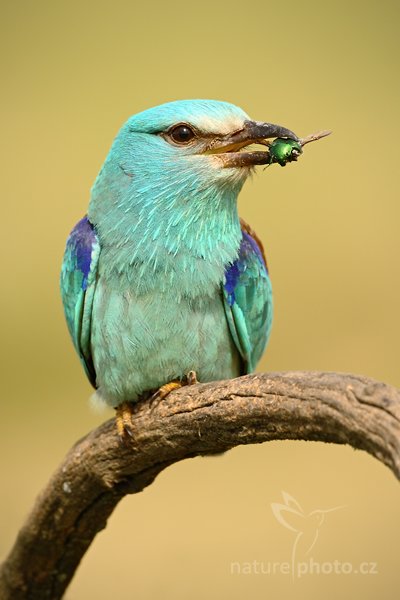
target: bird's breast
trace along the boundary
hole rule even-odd
[[[210,381],[240,375],[239,357],[230,335],[225,315],[221,293],[221,281],[217,285],[200,276],[193,279],[193,273],[182,272],[179,278],[175,276],[168,279],[160,272],[153,273],[146,284],[136,285],[142,276],[139,271],[134,277],[135,265],[130,276],[118,277],[117,273],[100,275],[96,288],[93,311],[91,343],[98,385],[102,396],[114,406],[126,400],[135,400],[148,390],[156,389],[168,381],[182,378],[191,370],[196,371],[200,381]]]
[[[171,291],[176,298],[186,297],[201,303],[206,297],[213,297],[219,292],[221,285],[225,279],[225,271],[228,265],[235,260],[239,246],[230,252],[229,257],[219,249],[211,256],[206,258],[199,253],[183,251],[172,254],[161,248],[155,248],[142,254],[133,253],[129,246],[125,247],[109,247],[102,249],[99,264],[99,276],[112,288],[134,293],[138,296],[150,294],[167,294]]]

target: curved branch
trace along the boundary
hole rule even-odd
[[[388,466],[400,479],[400,391],[388,385],[354,375],[323,373],[288,372],[253,375],[231,380],[187,387],[172,393],[153,410],[147,402],[138,405],[134,422],[134,442],[124,445],[119,441],[113,418],[76,443],[37,500],[34,509],[19,534],[14,546],[0,570],[0,595],[2,599],[56,600],[61,598],[80,561],[97,533],[105,527],[108,518],[123,495],[139,492],[153,481],[159,472],[176,462],[189,457],[223,452],[237,445],[259,443],[271,440],[293,439],[343,443],[365,450]]]

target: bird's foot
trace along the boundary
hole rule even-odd
[[[149,405],[152,410],[165,398],[173,391],[182,387],[183,383],[177,380],[175,380],[163,385],[150,397],[149,401]]]
[[[118,434],[121,441],[126,442],[129,438],[133,440],[133,414],[137,409],[139,404],[131,402],[125,401],[116,408],[116,425]],[[149,399],[143,398],[142,402],[148,402],[151,410],[152,410],[165,398],[173,391],[187,385],[194,385],[199,383],[195,371],[189,371],[186,376],[182,381],[176,380],[167,383],[160,387]]]
[[[116,421],[117,431],[120,439],[125,441],[128,437],[133,438],[133,420],[132,420],[134,409],[134,404],[131,402],[124,402],[116,408]]]
[[[186,376],[182,381],[176,380],[170,382],[162,386],[150,397],[149,402],[151,410],[152,410],[165,398],[173,391],[187,385],[194,385],[198,383],[197,376],[195,371],[189,371]]]

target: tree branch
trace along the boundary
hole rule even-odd
[[[166,467],[185,458],[223,452],[237,445],[259,443],[271,440],[292,439],[344,443],[367,451],[385,464],[400,478],[400,391],[388,385],[359,376],[329,373],[288,372],[246,376],[233,380],[187,387],[172,393],[152,410],[146,402],[138,405],[134,421],[134,442],[126,444],[119,442],[113,418],[75,444],[38,499],[31,514],[19,534],[13,548],[0,569],[0,597],[4,600],[56,600],[61,598],[79,563],[97,533],[104,528],[112,511],[123,496],[141,491]]]

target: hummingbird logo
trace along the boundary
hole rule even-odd
[[[345,507],[339,506],[327,509],[316,509],[308,513],[306,513],[297,501],[291,495],[286,492],[282,491],[283,503],[271,503],[272,512],[279,523],[296,534],[293,546],[291,559],[292,565],[292,575],[294,578],[295,569],[295,565],[298,559],[309,555],[315,544],[318,538],[320,529],[325,520],[325,515]]]

